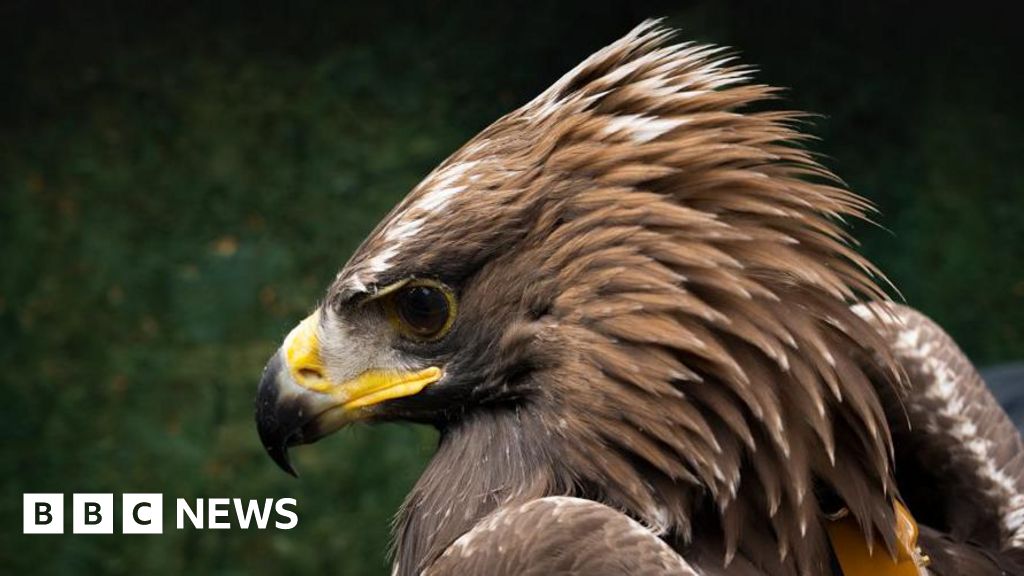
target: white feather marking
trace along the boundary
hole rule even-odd
[[[369,270],[375,274],[379,274],[387,270],[390,266],[390,261],[398,252],[398,248],[397,244],[393,244],[387,246],[380,252],[370,259],[368,266]]]
[[[638,525],[633,527],[635,529],[639,527],[648,532],[653,532],[659,536],[665,534],[670,526],[668,510],[663,506],[657,506],[649,516],[651,520],[651,525],[646,527]]]
[[[347,282],[348,287],[353,291],[358,292],[365,292],[367,289],[365,284],[358,272],[352,275]],[[341,275],[339,272],[339,279]]]
[[[973,421],[965,399],[958,384],[963,376],[939,354],[934,353],[934,342],[922,341],[922,332],[919,326],[907,327],[910,318],[904,310],[887,308],[882,304],[853,306],[851,310],[866,320],[881,319],[883,324],[897,331],[897,337],[893,348],[897,356],[916,360],[926,376],[931,377],[931,384],[921,392],[941,405],[936,414],[930,415],[927,428],[929,433],[949,436],[964,448],[980,475],[993,484],[992,494],[1004,503],[1000,512],[1002,517],[1002,528],[1008,534],[1009,544],[1015,547],[1024,547],[1024,495],[1018,490],[1016,481],[997,465],[994,455],[996,447],[990,439],[980,436],[977,424]]]
[[[425,222],[421,217],[416,219],[400,222],[389,229],[384,238],[389,241],[400,242],[417,234],[420,230]]]
[[[670,97],[677,94],[680,90],[680,85],[673,83],[673,79],[664,74],[644,79],[634,84],[635,88],[644,92],[648,97],[656,99],[662,99]]]
[[[687,122],[685,118],[658,118],[634,114],[612,117],[602,131],[606,135],[627,134],[634,142],[644,143],[654,140]]]
[[[417,202],[416,207],[431,212],[435,212],[441,209],[456,195],[465,190],[468,186],[452,186],[437,188],[432,190]]]
[[[603,83],[614,84],[618,83],[629,75],[634,73],[642,67],[648,65],[652,62],[652,56],[657,56],[657,52],[649,53],[641,57],[634,60],[618,66],[613,69],[601,78],[599,82]]]
[[[457,181],[478,164],[478,161],[467,161],[450,164],[441,169],[431,180],[429,189],[415,202],[411,208],[431,212],[436,212],[441,209],[455,196],[467,189],[466,185],[454,185]]]

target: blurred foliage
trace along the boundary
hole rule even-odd
[[[281,474],[262,453],[251,419],[252,396],[262,366],[288,328],[312,308],[325,285],[379,218],[434,165],[489,122],[533,96],[577,61],[648,16],[667,15],[686,37],[737,46],[766,82],[789,87],[784,105],[821,113],[814,147],[854,189],[878,202],[882,227],[858,226],[864,249],[890,276],[909,302],[937,318],[981,364],[1024,356],[1024,95],[1019,37],[1010,18],[980,4],[953,15],[907,2],[875,4],[698,2],[597,4],[586,2],[477,4],[432,1],[408,3],[211,4],[186,10],[180,3],[5,3],[0,12],[0,381],[5,396],[0,408],[3,572],[22,574],[256,574],[384,574],[389,518],[429,457],[435,437],[431,430],[392,426],[352,429],[297,454],[300,482]],[[164,492],[164,536],[20,536],[21,492]],[[291,532],[174,530],[174,497],[297,497],[301,524]]]

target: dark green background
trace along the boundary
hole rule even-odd
[[[477,4],[428,1],[400,6],[379,2],[259,6],[239,2],[187,9],[180,3],[5,3],[0,10],[0,400],[2,541],[0,571],[9,574],[255,574],[384,574],[389,519],[430,454],[434,433],[411,427],[354,428],[296,454],[302,480],[287,478],[262,454],[251,418],[253,392],[263,364],[288,328],[308,312],[329,280],[376,221],[437,162],[496,117],[526,101],[582,58],[649,16],[667,15],[685,38],[735,45],[768,82],[789,87],[784,104],[822,114],[814,129],[827,164],[881,207],[880,228],[858,226],[865,250],[888,273],[910,303],[936,317],[980,364],[1024,358],[1024,89],[1019,21],[979,2],[963,3],[956,13],[918,2],[853,3],[677,2],[648,5],[575,2]],[[21,536],[21,492],[76,492],[163,492],[169,530],[162,536]],[[297,497],[301,524],[293,531],[178,531],[173,528],[174,497]]]

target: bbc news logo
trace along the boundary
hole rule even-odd
[[[274,528],[284,530],[295,528],[298,523],[298,516],[294,508],[297,504],[294,498],[253,500],[234,498],[200,498],[192,502],[182,497],[175,500],[176,529],[227,529]],[[114,493],[77,493],[72,495],[72,534],[113,534],[115,521]],[[158,493],[127,493],[121,495],[120,516],[121,534],[163,534],[163,495]],[[23,494],[23,534],[63,534],[65,527],[64,494],[58,493]]]

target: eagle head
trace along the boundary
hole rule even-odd
[[[696,527],[717,533],[727,560],[738,551],[809,572],[824,557],[821,524],[833,501],[848,506],[865,531],[892,540],[892,513],[891,500],[890,439],[871,380],[898,378],[878,333],[849,308],[857,299],[884,299],[874,267],[852,249],[842,221],[865,217],[869,202],[847,190],[801,146],[800,113],[763,110],[775,89],[749,82],[751,71],[720,48],[691,43],[670,44],[670,33],[650,21],[587,59],[531,102],[498,120],[443,162],[378,225],[338,274],[319,306],[289,334],[268,364],[259,387],[256,416],[262,441],[272,458],[288,471],[287,448],[316,440],[351,422],[401,420],[432,424],[442,432],[439,452],[405,510],[443,514],[442,477],[459,486],[480,483],[488,496],[471,506],[480,513],[527,494],[573,494],[606,502],[673,540],[689,542]],[[466,528],[438,518],[439,531],[450,541]]]

